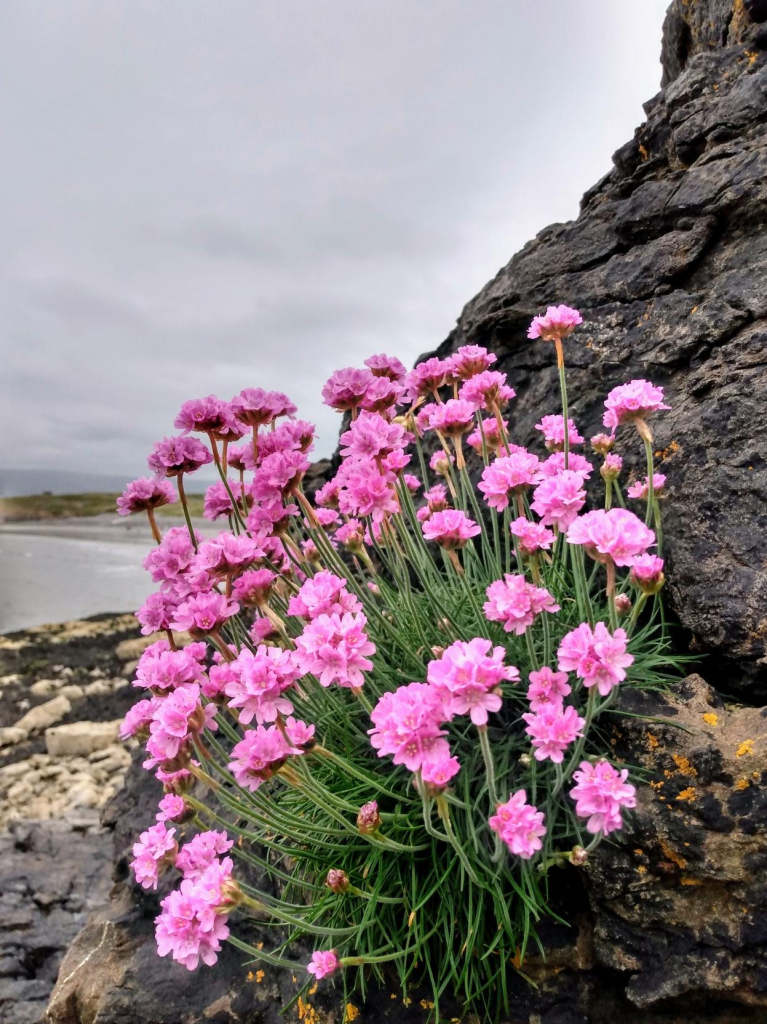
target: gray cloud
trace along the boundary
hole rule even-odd
[[[0,16],[0,125],[6,156],[0,169],[0,352],[3,364],[0,421],[6,442],[0,464],[139,474],[153,439],[173,432],[172,420],[183,399],[213,392],[227,398],[246,385],[286,390],[321,430],[320,454],[332,450],[339,420],[319,402],[321,383],[333,369],[386,349],[408,362],[444,337],[464,303],[520,245],[549,222],[575,216],[581,192],[608,168],[610,156],[642,118],[641,103],[657,90],[660,30],[666,0],[594,0],[578,5],[562,0],[486,0],[478,5],[459,0],[312,0],[228,0],[227,4],[110,0],[7,0]]]

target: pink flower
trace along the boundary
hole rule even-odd
[[[298,616],[309,621],[322,615],[362,612],[362,606],[357,598],[346,590],[347,581],[324,569],[304,582],[296,595],[290,598],[287,614]]]
[[[234,510],[232,500],[223,482],[219,481],[207,488],[204,501],[203,516],[207,519],[213,521],[232,514]],[[229,488],[236,501],[240,502],[242,497],[242,489],[239,482],[229,479]]]
[[[530,556],[542,551],[550,550],[555,541],[555,534],[540,523],[533,522],[522,516],[512,521],[510,525],[510,531],[512,535],[518,538],[520,553],[524,556]]]
[[[235,420],[229,404],[212,395],[205,398],[188,400],[184,402],[179,413],[174,421],[174,425],[186,434],[192,431],[205,432],[210,432],[220,437],[231,437],[236,440],[243,436],[245,431]]]
[[[391,423],[377,413],[363,411],[351,425],[349,430],[341,435],[340,440],[342,457],[347,458],[352,457],[359,460],[371,460],[383,458],[398,450],[404,449],[412,438],[399,423]]]
[[[344,411],[356,409],[366,394],[368,387],[373,383],[374,377],[369,369],[359,369],[351,367],[335,371],[322,388],[323,403],[338,411]]]
[[[165,649],[157,645],[153,645],[142,654],[136,672],[135,686],[145,687],[154,691],[168,691],[192,684],[201,684],[204,679],[204,671],[199,661],[187,649],[175,650]]]
[[[545,666],[539,670],[529,672],[530,685],[527,691],[527,697],[530,702],[531,711],[538,712],[550,707],[562,707],[564,697],[570,694],[571,688],[567,681],[568,677],[566,672],[556,672]]]
[[[565,469],[563,451],[552,452],[541,464],[541,475],[545,478],[557,476]],[[568,458],[568,470],[580,473],[586,479],[590,478],[594,468],[591,462],[581,454],[571,451]]]
[[[303,420],[291,420],[285,422],[259,438],[259,456],[258,465],[266,456],[280,452],[298,451],[304,454],[312,450],[315,431],[314,424]],[[251,449],[251,455],[247,457],[248,468],[257,468],[254,462]]]
[[[360,462],[352,466],[343,488],[339,493],[339,508],[343,514],[353,516],[372,516],[375,522],[380,522],[390,513],[397,513],[400,508],[391,474],[379,471],[374,463]]]
[[[583,735],[584,719],[578,715],[575,708],[571,706],[564,708],[560,705],[552,704],[535,712],[523,714],[522,718],[527,724],[526,732],[532,739],[535,759],[540,760],[550,759],[553,763],[562,763],[565,749],[576,739]]]
[[[212,591],[191,597],[179,606],[172,624],[173,629],[185,631],[195,634],[201,634],[215,632],[233,615],[239,611],[239,606],[236,602],[228,600],[224,595]]]
[[[413,682],[394,691],[384,693],[375,706],[370,716],[374,726],[369,732],[373,748],[377,750],[380,757],[392,755],[394,764],[404,764],[409,771],[418,771],[426,762],[439,761],[451,755],[440,724],[445,720],[444,704],[433,687],[428,684]]]
[[[444,789],[460,769],[460,763],[457,757],[451,756],[444,756],[437,759],[424,762],[422,769],[422,777],[424,782],[435,789]]]
[[[225,686],[226,695],[231,698],[228,703],[230,707],[240,708],[239,719],[244,724],[250,723],[255,715],[258,724],[277,721],[278,716],[293,713],[293,704],[282,694],[291,687],[302,674],[294,652],[276,647],[260,645],[254,653],[246,649],[241,650],[235,661],[229,664],[230,679]]]
[[[405,379],[406,391],[404,397],[406,401],[413,402],[419,397],[435,393],[452,378],[452,367],[449,360],[442,360],[436,357],[431,357],[415,366],[407,375]]]
[[[572,470],[564,470],[555,476],[546,478],[537,486],[534,492],[531,507],[541,518],[541,523],[546,526],[556,526],[563,531],[567,530],[585,503],[584,474]]]
[[[484,454],[483,441],[488,452],[499,453],[503,447],[503,440],[496,417],[486,417],[482,419],[482,430],[478,429],[467,436],[467,443],[480,455]],[[508,435],[508,422],[502,420],[504,430]]]
[[[253,791],[257,790],[262,784],[273,776],[290,756],[299,752],[289,746],[279,729],[275,726],[266,727],[259,725],[254,729],[248,729],[241,740],[232,748],[231,755],[233,759],[227,766],[232,773],[238,785]]]
[[[250,607],[261,607],[267,603],[271,595],[273,587],[277,579],[276,574],[267,569],[245,571],[233,582],[232,596],[241,606]]]
[[[294,491],[309,466],[309,462],[303,452],[295,450],[293,451],[279,451],[265,457],[261,460],[258,468],[255,472],[251,488],[251,493],[256,501],[269,504],[280,502]]]
[[[323,978],[332,975],[342,966],[334,950],[329,951],[315,951],[312,955],[311,961],[307,966],[308,973],[314,975],[318,981]]]
[[[649,492],[649,477],[645,477],[643,481],[637,481],[629,486],[627,493],[632,498],[646,500]],[[653,477],[653,490],[655,495],[660,495],[664,488],[666,481],[666,475],[654,472]]]
[[[173,527],[166,531],[160,545],[150,551],[142,563],[144,568],[149,571],[154,582],[174,582],[185,573],[193,563],[196,553],[188,531],[186,527]]]
[[[312,748],[315,743],[315,725],[310,725],[302,721],[289,716],[285,722],[285,729],[290,743],[298,750],[307,750]]]
[[[372,669],[373,665],[367,656],[375,654],[376,646],[369,639],[364,629],[368,619],[361,613],[345,613],[343,614],[319,615],[307,625],[303,632],[296,640],[296,654],[302,674],[312,673],[325,688],[335,681],[342,687],[359,688],[364,684],[363,672]]]
[[[197,834],[180,848],[175,861],[176,868],[182,872],[185,878],[199,881],[213,862],[217,861],[219,856],[229,851],[234,844],[225,831],[205,831]]]
[[[637,379],[618,386],[610,391],[605,401],[605,411],[602,424],[613,433],[619,425],[639,419],[645,420],[655,411],[670,409],[663,402],[664,395],[662,387],[657,387],[643,379]]]
[[[571,334],[576,326],[582,323],[582,316],[576,309],[563,305],[548,307],[545,315],[535,316],[527,332],[528,339],[535,339],[539,338],[546,341],[552,341],[556,339],[563,340]]]
[[[465,380],[490,368],[497,360],[496,355],[487,351],[484,347],[475,345],[467,345],[459,348],[454,355],[450,357],[451,366],[455,375],[461,380]]]
[[[407,372],[406,368],[398,358],[382,354],[372,356],[364,361],[364,365],[368,368],[375,377],[388,378],[394,381],[398,382],[403,380]]]
[[[503,580],[497,580],[486,589],[488,600],[484,605],[484,612],[488,620],[502,622],[506,632],[513,632],[518,635],[523,635],[528,627],[532,625],[537,615],[543,612],[554,613],[560,610],[560,606],[554,603],[554,598],[546,588],[533,586],[520,575],[505,574]]]
[[[211,966],[216,963],[221,944],[229,935],[226,912],[222,908],[228,900],[222,890],[222,881],[230,876],[232,862],[228,858],[222,866],[218,862],[211,864],[206,873],[199,880],[184,879],[177,890],[173,891],[161,901],[162,911],[155,920],[155,935],[158,954],[163,957],[169,954],[189,970],[196,969],[201,959],[206,965]]]
[[[416,494],[421,489],[422,484],[419,478],[413,474],[404,474],[402,479],[407,487],[411,494]]]
[[[429,427],[447,436],[458,437],[472,429],[476,407],[473,403],[460,399],[449,399],[448,401],[437,405],[430,406]]]
[[[174,793],[168,793],[163,796],[159,802],[156,817],[157,822],[177,820],[184,816],[187,811],[187,807],[183,797]]]
[[[611,690],[626,678],[626,670],[634,661],[634,657],[627,652],[627,633],[620,628],[611,633],[603,622],[597,622],[593,630],[588,623],[583,623],[563,637],[557,653],[558,666],[561,671],[574,671],[587,689],[596,685],[601,696],[606,697]]]
[[[576,784],[570,791],[571,798],[576,801],[576,812],[579,816],[588,818],[587,829],[592,835],[601,832],[605,835],[622,827],[621,807],[632,808],[636,806],[636,792],[634,787],[626,782],[629,770],[618,771],[605,761],[601,761],[594,765],[584,760],[580,766],[580,770],[573,773]]]
[[[156,443],[148,460],[149,467],[160,477],[170,477],[193,472],[212,461],[212,455],[208,448],[195,438],[182,435],[174,438],[166,438]]]
[[[129,483],[122,494],[118,497],[116,502],[118,514],[122,516],[126,516],[136,512],[159,507],[176,501],[176,495],[172,484],[165,480],[159,480],[155,478],[140,478]]]
[[[340,526],[336,532],[334,539],[354,553],[358,553],[362,551],[364,547],[365,530],[363,524],[356,519],[352,518]]]
[[[404,389],[403,385],[385,376],[377,376],[370,384],[361,403],[361,407],[369,412],[391,414],[393,408],[401,399]]]
[[[171,593],[160,591],[149,596],[146,601],[136,612],[136,617],[142,626],[141,631],[143,635],[149,635],[157,631],[169,629],[179,603],[178,598]]]
[[[551,451],[564,451],[564,419],[562,414],[543,416],[540,422],[535,425],[535,429],[542,431],[547,449]],[[573,420],[568,417],[568,433],[569,445],[582,444],[585,440],[579,433]]]
[[[173,863],[177,846],[175,839],[175,828],[167,829],[164,822],[160,822],[140,834],[139,840],[133,844],[133,852],[134,858],[131,864],[136,880],[145,889],[157,889],[160,869],[165,865]]]
[[[504,407],[516,394],[513,388],[506,384],[507,374],[497,371],[485,370],[470,377],[461,387],[459,393],[459,398],[471,403],[476,409],[485,408],[489,413]]]
[[[465,546],[469,539],[481,533],[481,528],[462,511],[450,509],[434,513],[427,521],[422,523],[422,529],[425,539],[435,541],[446,550],[453,550]]]
[[[663,571],[665,561],[661,558],[648,553],[639,556],[634,559],[631,570],[631,581],[643,591],[650,594],[659,592],[665,581]]]
[[[193,739],[205,728],[213,730],[217,727],[215,722],[216,708],[213,704],[202,706],[200,702],[200,688],[195,684],[188,684],[173,691],[159,702],[150,726],[150,736],[145,747],[150,758],[144,762],[144,768],[151,768],[158,764],[175,761],[180,752],[187,750]]]
[[[506,803],[499,805],[494,816],[489,817],[490,828],[497,833],[506,844],[512,853],[524,859],[529,859],[542,848],[541,837],[546,834],[544,823],[544,814],[528,803],[525,790],[519,790],[510,796]]]
[[[615,438],[613,434],[600,433],[592,436],[590,442],[593,449],[597,454],[605,455],[611,451],[615,443]]]
[[[492,646],[491,641],[481,638],[475,638],[467,642],[457,640],[443,652],[439,659],[432,660],[427,667],[427,679],[442,703],[446,720],[458,715],[469,714],[474,725],[483,726],[487,724],[489,712],[497,712],[501,706],[500,686],[503,680],[514,681],[519,680],[519,671],[514,667],[504,665],[505,649],[500,646],[492,647],[492,654],[488,653]]]
[[[227,461],[229,468],[237,470],[243,470],[247,468],[245,461],[246,454],[252,454],[252,448],[250,444],[243,444],[238,446],[229,445],[227,455]]]
[[[260,556],[260,549],[257,542],[245,534],[236,535],[223,530],[214,540],[206,541],[200,545],[195,565],[202,570],[220,576],[225,576],[230,573],[238,573],[251,564]]]
[[[570,544],[583,545],[590,557],[601,562],[613,561],[618,566],[630,565],[638,555],[646,553],[647,549],[656,542],[655,533],[631,512],[622,508],[611,508],[610,510],[598,509],[590,511],[575,519],[569,527],[567,533],[567,539]]]
[[[235,417],[245,425],[256,429],[260,426],[268,424],[280,415],[293,415],[298,410],[281,392],[267,392],[260,388],[246,388],[231,400],[230,406]]]
[[[158,697],[137,701],[127,712],[119,729],[119,737],[124,740],[148,730],[157,708],[162,698]]]
[[[540,460],[533,454],[523,449],[506,456],[500,456],[484,468],[478,487],[483,494],[488,505],[500,512],[509,506],[509,495],[520,493],[540,482]]]

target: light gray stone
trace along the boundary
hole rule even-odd
[[[108,722],[78,722],[47,729],[45,734],[46,748],[50,756],[85,756],[115,744],[118,737],[119,720]]]
[[[23,729],[30,734],[40,732],[54,725],[62,719],[71,709],[70,701],[64,695],[58,695],[50,701],[32,708],[16,724],[16,728]]]

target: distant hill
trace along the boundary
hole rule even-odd
[[[64,470],[12,469],[0,469],[0,498],[35,495],[47,492],[55,495],[92,493],[120,493],[128,480],[134,478],[128,474],[122,475],[94,474]],[[185,484],[188,493],[202,493],[217,477],[209,471],[203,476],[199,475],[198,479],[192,478]]]

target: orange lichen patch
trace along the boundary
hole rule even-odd
[[[749,780],[745,778],[741,778],[735,783],[734,788],[739,791],[743,791],[749,788],[750,784]]]
[[[344,1024],[349,1024],[359,1018],[360,1014],[360,1009],[350,1002],[346,1004],[344,1014]]]
[[[692,315],[696,313],[699,307],[696,305],[691,309],[690,314]]]
[[[253,972],[249,971],[246,976],[246,980],[249,982],[253,981],[255,976]]]
[[[740,744],[736,751],[736,756],[740,757],[753,754],[753,740],[747,739]]]
[[[677,441],[673,440],[665,449],[657,449],[654,454],[656,459],[662,461],[666,459],[676,452],[680,450],[680,446]]]
[[[643,144],[639,144],[638,151],[642,162],[645,162],[648,158],[649,154],[646,148]]]
[[[744,55],[748,60],[749,65],[753,65],[758,58],[758,53],[754,51],[748,50],[744,51]]]
[[[687,758],[673,753],[672,757],[680,773],[686,776],[692,777],[696,777],[698,773]]]
[[[663,787],[664,783],[661,779],[660,781],[650,781],[650,786],[655,789],[659,789]]]
[[[638,865],[640,866],[637,866],[636,870],[639,875],[643,875],[647,873],[647,867],[643,865]]]
[[[680,884],[687,886],[694,886],[703,885],[702,880],[690,877],[691,876],[685,876],[680,879]]]
[[[643,851],[641,848],[637,848],[633,851],[636,856],[643,856]]]
[[[677,795],[676,800],[681,801],[692,802],[695,798],[695,791],[694,787],[688,787]]]
[[[256,983],[261,984],[265,978],[265,974],[264,970],[258,969],[255,974],[255,979]]]
[[[296,1004],[299,1020],[303,1021],[307,1024],[319,1024],[319,1017],[316,1010],[309,1004],[304,1002],[302,998],[299,996]]]
[[[702,714],[703,720],[710,726],[715,728],[718,724],[718,714],[711,712]]]
[[[687,862],[684,858],[669,847],[665,842],[661,840],[660,844],[662,852],[667,859],[678,866],[681,870],[687,867]]]
[[[429,1010],[434,1008],[434,1003],[431,1001],[425,999],[421,999],[419,1004],[421,1008],[425,1010]]]
[[[657,748],[659,744],[657,737],[653,734],[648,732],[647,735],[647,742],[648,748],[652,750]]]
[[[520,947],[516,947],[514,958],[511,958],[509,962],[518,970],[521,969],[522,962],[521,949]]]

